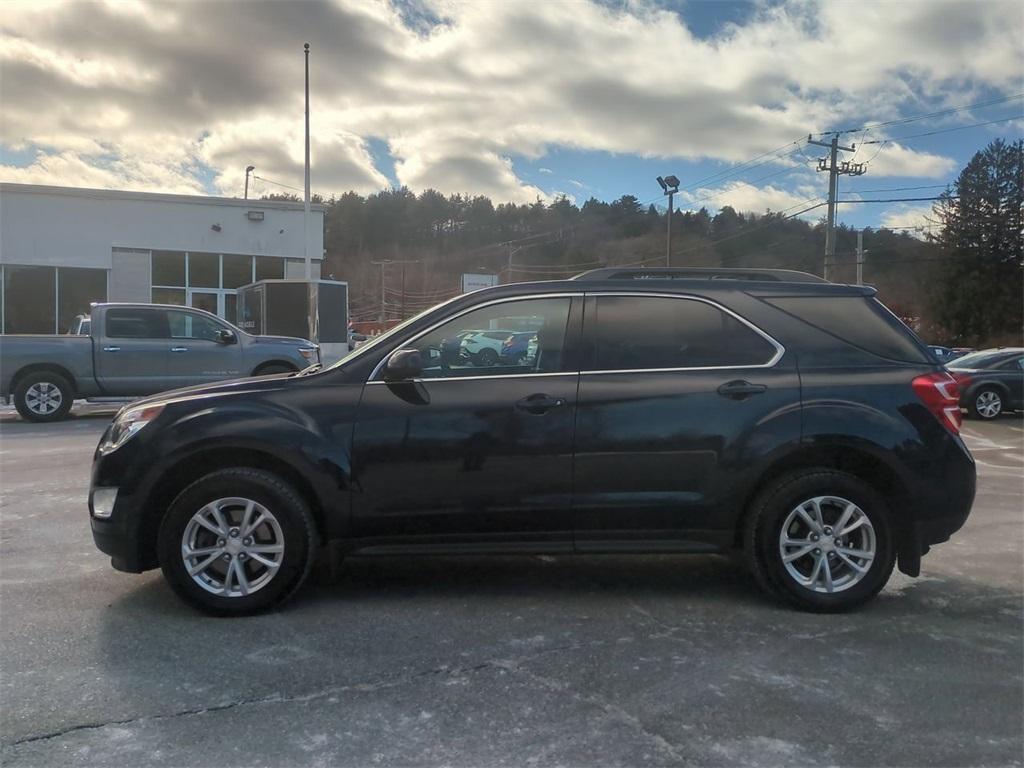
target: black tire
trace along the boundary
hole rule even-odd
[[[233,468],[213,472],[193,483],[178,495],[161,521],[158,537],[158,557],[164,576],[174,591],[189,604],[206,612],[218,615],[243,615],[263,611],[283,603],[297,591],[309,574],[315,558],[317,535],[315,523],[307,502],[295,489],[273,473],[264,470],[248,468]],[[271,578],[255,591],[244,596],[229,596],[215,594],[201,586],[188,574],[182,554],[183,537],[190,521],[197,512],[212,501],[232,497],[254,500],[271,512],[280,528],[284,547],[279,567]],[[249,567],[260,569],[258,564],[250,563]]]
[[[817,612],[839,612],[858,607],[875,596],[888,581],[896,560],[896,543],[888,509],[882,497],[869,485],[853,475],[828,468],[813,468],[788,474],[769,484],[755,499],[750,508],[744,531],[744,546],[748,565],[760,587],[769,594],[800,609]],[[853,502],[867,518],[874,532],[875,554],[862,577],[847,588],[831,593],[815,591],[799,583],[786,569],[780,549],[782,527],[790,513],[803,502],[821,496],[833,496]],[[836,563],[841,572],[846,566]]]
[[[50,422],[65,419],[71,410],[74,396],[73,388],[66,378],[59,374],[48,371],[40,371],[28,374],[20,379],[14,391],[14,403],[17,411],[24,419],[34,422]],[[57,407],[49,412],[44,412],[55,399],[59,400]],[[39,394],[45,395],[45,401],[40,401]]]
[[[499,360],[499,355],[494,349],[486,348],[477,353],[477,362],[479,366],[486,367],[490,367],[496,365]]]
[[[1004,395],[998,388],[989,386],[978,389],[972,396],[969,411],[973,417],[983,420],[993,420],[1002,415],[1004,404]]]
[[[255,376],[259,376],[286,373],[292,373],[296,371],[294,367],[284,364],[277,364],[274,363],[261,366],[252,374]]]

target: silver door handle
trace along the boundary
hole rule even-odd
[[[103,351],[108,352],[116,352],[120,351],[120,347],[116,346],[105,346],[107,347],[103,347]]]
[[[185,347],[172,347],[169,351],[176,353],[187,352],[189,348]]]

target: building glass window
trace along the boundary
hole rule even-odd
[[[188,257],[188,287],[220,288],[220,275],[219,254],[189,252]]]
[[[57,327],[59,333],[68,333],[77,314],[88,315],[90,311],[90,304],[94,302],[103,302],[107,300],[107,271],[102,269],[76,268],[61,267],[57,269],[58,287],[58,314]]]
[[[237,288],[253,282],[253,257],[226,253],[223,257],[223,288]]]
[[[255,259],[256,280],[271,279],[280,279],[284,277],[284,259],[273,257],[265,257],[257,256]]]
[[[186,292],[184,288],[162,288],[154,287],[152,290],[152,303],[157,304],[167,304],[181,306],[186,305]]]
[[[55,334],[56,308],[56,268],[50,267],[4,265],[4,288],[5,332],[17,334]]]
[[[152,284],[159,286],[186,286],[185,257],[184,252],[158,251],[152,251]]]

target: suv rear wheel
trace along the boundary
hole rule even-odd
[[[212,613],[234,615],[258,612],[283,602],[299,588],[309,573],[314,556],[316,529],[308,505],[297,491],[271,472],[247,468],[235,468],[214,472],[189,485],[173,502],[162,522],[158,537],[159,561],[165,577],[176,593],[192,605]]]
[[[895,563],[896,550],[885,502],[875,490],[858,478],[843,472],[823,468],[800,471],[783,477],[768,486],[753,503],[745,532],[746,553],[750,567],[760,586],[769,593],[803,609],[822,612],[847,610],[862,604],[877,594],[887,582]]]

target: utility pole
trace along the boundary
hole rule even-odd
[[[678,188],[680,183],[679,179],[674,175],[670,175],[663,178],[660,176],[656,178],[664,193],[668,198],[667,232],[666,251],[666,267],[671,267],[671,250],[672,230],[673,202],[674,194],[678,192]]]
[[[863,175],[866,171],[866,163],[852,163],[848,161],[838,162],[838,151],[856,151],[856,144],[849,147],[839,146],[839,134],[835,133],[829,143],[814,140],[808,134],[808,144],[826,147],[831,151],[828,160],[820,157],[817,171],[829,171],[829,183],[827,223],[823,276],[827,281],[829,268],[834,263],[835,249],[835,217],[839,175]]]
[[[309,43],[304,43],[305,55],[305,175],[304,198],[304,217],[303,221],[304,241],[305,278],[308,282],[312,279],[311,258],[309,250],[310,188],[310,123],[309,100]]]
[[[380,301],[380,311],[379,320],[382,324],[386,321],[385,310],[386,295],[385,292],[385,266],[391,261],[385,260],[380,261],[372,261],[371,264],[380,266],[380,282],[381,286]]]
[[[856,268],[856,281],[857,285],[863,285],[863,275],[864,255],[865,253],[863,247],[863,229],[860,229],[857,234]]]

